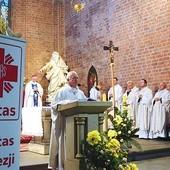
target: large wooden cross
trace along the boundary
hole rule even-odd
[[[115,105],[116,107],[115,96],[114,81],[114,51],[118,51],[118,47],[114,47],[113,42],[111,41],[109,41],[109,45],[108,46],[104,46],[103,49],[105,50],[109,50],[110,54],[109,59],[110,57],[110,65],[111,71],[112,87],[112,95],[113,93],[112,100],[112,104],[113,110],[112,110],[107,114],[110,114],[115,117],[115,115],[116,111],[115,113],[116,108]],[[105,118],[104,121],[104,127],[103,125],[104,129],[102,130],[107,131],[108,131],[108,125],[109,127],[108,118]]]
[[[114,109],[115,107],[115,97],[114,82],[114,51],[118,51],[119,50],[118,47],[114,47],[114,46],[112,41],[109,41],[109,45],[108,46],[104,46],[103,49],[105,50],[109,50],[110,54],[110,62],[111,72],[112,86],[112,91],[113,89],[112,93],[113,94],[112,101]]]

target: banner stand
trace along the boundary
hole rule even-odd
[[[25,40],[17,38],[6,36],[0,34],[0,170],[19,170],[20,156],[20,145],[21,123],[21,110],[22,106],[23,84],[24,71],[25,61],[25,50],[26,44]]]

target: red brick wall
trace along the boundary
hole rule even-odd
[[[119,51],[114,53],[115,57],[114,73],[118,78],[121,85],[123,86],[127,80],[133,80],[136,84],[142,78],[148,79],[148,84],[153,90],[161,80],[170,81],[170,2],[166,0],[159,1],[157,0],[134,0],[130,1],[124,0],[119,1],[103,0],[88,0],[84,9],[77,14],[70,5],[70,1],[66,0],[64,14],[64,7],[61,5],[48,0],[37,0],[39,1],[29,0],[25,1],[21,0],[16,0],[12,2],[12,25],[14,32],[21,32],[27,43],[26,54],[26,61],[25,74],[27,78],[33,72],[37,73],[40,68],[47,62],[49,61],[51,54],[54,50],[59,52],[67,62],[68,65],[71,70],[76,70],[80,77],[81,88],[87,93],[87,81],[88,71],[92,65],[95,67],[98,75],[98,80],[104,82],[106,90],[111,86],[111,72],[109,64],[109,51],[104,51],[103,46],[108,45],[110,39],[112,40],[114,45],[119,47]],[[48,84],[42,78],[42,84]],[[42,73],[38,77],[43,78]]]
[[[86,1],[87,3],[84,9],[78,13],[71,8],[69,3],[66,3],[66,51],[67,61],[70,68],[76,70],[80,76],[80,80],[83,85],[82,89],[87,92],[87,77],[89,68],[93,65],[97,71],[99,81],[104,81],[107,90],[111,84],[111,73],[109,65],[109,51],[104,51],[103,46],[108,44],[109,40],[112,40],[114,45],[119,47],[119,51],[114,53],[115,55],[115,62],[114,73],[116,77],[118,77],[120,83],[123,87],[127,80],[132,80],[137,84],[142,77],[148,80],[148,86],[154,90],[158,83],[164,80],[168,82],[170,79],[170,1],[146,0],[138,0],[126,1],[128,0],[116,1],[104,0],[98,1],[92,0],[94,1]]]
[[[49,61],[51,57],[52,51],[58,51],[63,58],[65,57],[65,43],[64,39],[65,35],[64,36],[65,31],[64,26],[64,8],[62,4],[53,3],[53,1],[45,0],[37,0],[39,1],[31,0],[16,0],[12,2],[12,28],[14,32],[19,32],[24,36],[22,36],[26,41],[26,50],[25,73],[25,77],[30,78],[30,75],[34,73],[38,74],[39,80],[46,90],[48,83],[45,78],[43,80],[43,74],[39,74],[38,73],[40,68],[45,65],[45,63]]]

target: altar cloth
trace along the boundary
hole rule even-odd
[[[21,134],[24,135],[39,136],[43,136],[42,118],[41,114],[42,110],[42,107],[23,107],[22,110],[22,130]]]

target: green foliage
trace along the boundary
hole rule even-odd
[[[28,83],[29,79],[25,77],[24,78],[24,84],[23,82],[24,88],[27,83]]]
[[[126,147],[129,148],[131,147],[131,144],[135,146],[138,150],[142,151],[142,149],[140,145],[136,140],[132,138],[133,136],[134,138],[135,134],[139,129],[134,127],[134,122],[131,118],[128,112],[128,110],[121,111],[116,108],[115,107],[114,113],[115,111],[115,115],[114,117],[108,113],[113,109],[111,108],[109,108],[105,113],[106,117],[110,120],[113,126],[113,131],[114,129],[117,133],[118,134],[116,138]]]

